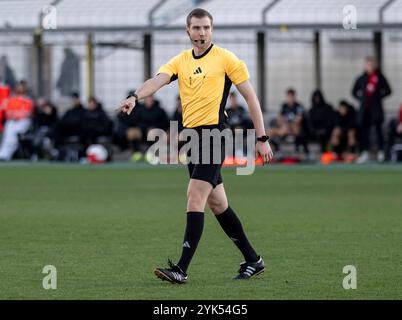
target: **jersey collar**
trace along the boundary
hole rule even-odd
[[[195,56],[194,49],[192,49],[192,55],[194,59],[200,59],[207,55],[212,48],[214,44],[211,44],[209,48],[201,55],[199,56]]]

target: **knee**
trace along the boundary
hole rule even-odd
[[[214,199],[208,199],[208,206],[215,215],[220,214],[227,209],[227,205],[226,207],[224,203],[223,203]]]
[[[211,197],[209,197],[207,201],[208,205],[208,206],[215,215],[221,214],[223,212],[227,209],[228,205],[227,201],[218,200],[218,199]]]

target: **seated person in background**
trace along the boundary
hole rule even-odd
[[[86,147],[90,146],[88,145],[99,143],[99,138],[106,138],[111,135],[112,127],[111,121],[105,112],[102,106],[95,97],[89,97],[88,102],[87,108],[85,111],[83,119],[84,123],[83,130],[83,140]]]
[[[38,129],[42,127],[47,127],[50,129],[55,127],[57,123],[58,117],[58,113],[56,107],[49,101],[43,98],[39,98],[36,104],[35,103],[35,108],[33,114],[33,125],[34,129]]]
[[[86,111],[82,105],[80,101],[78,93],[74,93],[71,95],[72,99],[72,107],[64,114],[59,123],[57,127],[57,145],[62,144],[73,137],[78,142],[83,142],[83,136],[84,118]]]
[[[275,121],[271,124],[271,128],[269,129],[267,134],[271,137],[273,143],[276,148],[279,149],[279,139],[286,139],[290,141],[295,141],[296,145],[296,149],[298,149],[299,143],[303,145],[306,155],[308,151],[307,141],[305,140],[304,133],[306,119],[305,112],[303,107],[300,103],[296,101],[296,91],[293,89],[288,89],[286,93],[286,102],[282,105],[281,109],[280,114]]]
[[[402,104],[400,105],[399,114],[399,119],[392,119],[389,124],[388,126],[387,135],[387,143],[386,154],[387,160],[390,160],[391,156],[391,149],[392,147],[395,143],[396,139],[401,139],[402,141]]]
[[[131,114],[129,115],[122,113],[118,113],[117,118],[115,129],[113,135],[113,141],[121,150],[125,150],[129,147],[134,152],[138,151],[140,147],[136,140],[132,140],[133,136],[131,133],[131,128],[135,128],[138,127],[138,116],[139,110],[143,108],[143,104],[139,101],[136,106],[133,110]],[[128,92],[128,96],[136,91],[135,90]]]
[[[33,121],[30,133],[21,137],[22,140],[29,141],[31,152],[30,157],[34,159],[43,158],[51,159],[54,147],[55,132],[58,121],[58,113],[56,107],[51,102],[46,100],[43,98],[39,98],[36,103],[33,114]]]
[[[319,142],[321,149],[321,153],[327,151],[328,144],[335,124],[335,119],[336,115],[333,107],[326,102],[321,91],[317,90],[312,93],[312,106],[309,111],[309,115],[310,131],[312,138]]]
[[[144,99],[144,105],[142,108],[138,108],[136,117],[137,119],[137,127],[130,127],[127,131],[127,138],[132,144],[134,153],[133,154],[132,160],[135,161],[141,160],[146,150],[141,149],[141,145],[145,145],[148,146],[155,142],[153,141],[148,142],[147,139],[148,132],[153,129],[156,128],[164,130],[168,130],[169,126],[169,119],[165,110],[160,107],[159,101],[154,99],[152,96],[149,96]]]
[[[330,142],[332,151],[339,155],[341,155],[346,152],[347,155],[354,158],[357,150],[356,146],[357,124],[357,115],[354,107],[344,100],[341,100],[336,115],[335,127],[332,132]]]
[[[26,132],[31,125],[31,117],[33,109],[33,102],[30,98],[26,96],[26,88],[24,83],[20,82],[16,87],[15,94],[9,98],[3,103],[6,122],[4,128],[4,130],[0,144],[0,160],[7,161],[11,160],[15,151],[18,149],[18,135]]]

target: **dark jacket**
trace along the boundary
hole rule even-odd
[[[79,105],[68,110],[61,119],[59,125],[59,135],[62,137],[75,136],[79,136],[81,137],[83,133],[83,129],[85,112],[86,111],[82,105]]]
[[[83,131],[85,138],[87,142],[94,143],[94,139],[101,136],[110,136],[112,127],[110,119],[109,119],[100,103],[96,108],[92,110],[86,109],[84,116],[84,122]]]
[[[53,106],[51,106],[51,110],[52,110],[50,114],[47,114],[44,112],[38,107],[37,106],[34,110],[33,117],[33,126],[35,130],[41,127],[48,127],[52,129],[53,128],[57,125],[58,119],[58,114],[57,109]]]
[[[151,128],[159,128],[164,130],[168,129],[169,125],[169,119],[165,110],[160,107],[159,102],[155,99],[154,105],[150,108],[143,107],[138,110],[137,120],[140,128],[144,130]]]
[[[335,125],[335,112],[332,106],[327,103],[324,98],[320,90],[316,90],[312,96],[312,106],[309,111],[309,115],[310,127],[312,131],[313,135],[329,135],[334,127]]]
[[[383,74],[379,71],[377,71],[378,79],[378,83],[376,89],[373,94],[370,107],[367,109],[366,102],[366,88],[368,80],[368,74],[366,73],[362,74],[355,82],[352,90],[352,94],[356,99],[360,101],[360,108],[358,112],[358,122],[360,125],[368,121],[371,123],[382,123],[384,120],[384,112],[382,103],[382,99],[391,94],[391,89],[386,79]]]
[[[125,132],[128,128],[137,127],[139,126],[138,116],[142,111],[140,110],[144,108],[144,106],[142,103],[137,103],[135,107],[132,111],[130,115],[124,114],[126,113],[120,112],[117,116],[117,128],[120,132],[121,129],[125,135]]]
[[[356,129],[357,127],[357,119],[356,112],[353,106],[349,105],[348,104],[348,109],[347,114],[343,116],[338,110],[336,113],[336,126],[340,128],[345,132],[351,129]]]

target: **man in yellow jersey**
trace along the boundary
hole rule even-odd
[[[215,129],[222,130],[226,128],[225,121],[226,115],[224,111],[231,84],[235,85],[247,103],[257,136],[256,153],[260,155],[266,164],[272,159],[273,154],[266,135],[259,101],[249,81],[249,75],[246,65],[231,52],[212,44],[213,19],[210,13],[202,9],[194,9],[187,17],[187,25],[186,30],[192,44],[192,49],[184,51],[173,58],[159,69],[157,75],[140,86],[135,93],[122,102],[120,106],[121,112],[130,114],[138,101],[153,94],[162,87],[175,80],[179,80],[179,89],[183,112],[183,128],[190,128],[199,132],[203,129]],[[224,158],[223,154],[220,163],[188,163],[190,178],[187,193],[187,221],[181,257],[177,264],[173,264],[169,259],[169,268],[156,268],[154,272],[157,277],[172,283],[187,283],[187,269],[195,252],[203,230],[205,205],[207,204],[215,215],[222,228],[243,254],[245,261],[241,263],[238,275],[233,279],[248,279],[263,272],[265,268],[263,260],[255,251],[248,240],[243,229],[240,221],[228,203],[220,171]],[[202,142],[201,153],[206,144]]]

